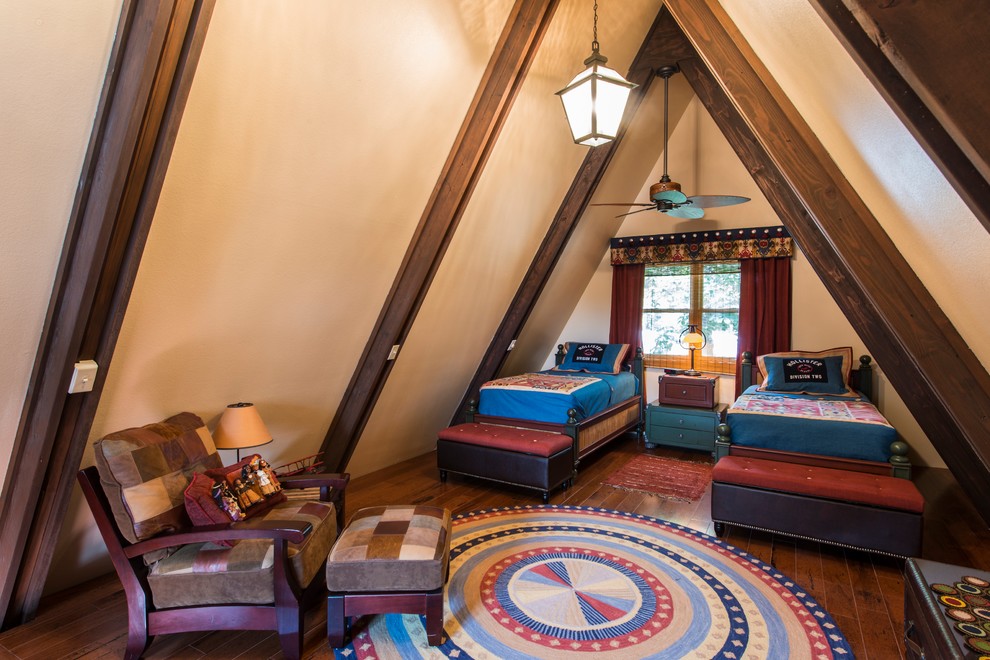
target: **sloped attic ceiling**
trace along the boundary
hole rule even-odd
[[[905,332],[916,333],[917,337],[889,339],[886,354],[873,346],[886,342],[892,319],[883,317],[885,299],[876,303],[869,299],[871,293],[881,293],[884,286],[904,284],[903,273],[895,258],[887,264],[893,267],[893,273],[882,282],[878,282],[863,269],[863,259],[830,245],[829,240],[846,241],[852,251],[863,245],[873,245],[876,238],[883,247],[891,247],[882,241],[882,237],[870,235],[870,231],[837,227],[818,217],[823,211],[832,212],[838,207],[833,195],[839,195],[838,204],[849,206],[833,216],[869,225],[870,217],[855,203],[855,196],[847,182],[828,171],[816,172],[823,177],[813,181],[805,175],[805,180],[814,190],[803,190],[799,187],[788,187],[780,173],[801,174],[805,167],[803,158],[809,155],[815,158],[822,155],[824,161],[828,161],[827,154],[820,154],[802,133],[796,115],[754,58],[734,40],[734,31],[725,27],[731,24],[717,8],[690,8],[687,3],[673,2],[669,6],[677,20],[672,24],[668,21],[665,25],[666,29],[684,29],[691,41],[674,38],[670,43],[679,47],[698,48],[700,58],[685,51],[645,52],[647,66],[638,70],[646,85],[650,76],[649,69],[657,58],[668,59],[672,56],[684,60],[685,70],[698,94],[713,113],[741,156],[753,168],[755,178],[772,193],[767,195],[780,206],[781,216],[790,217],[794,225],[791,232],[808,234],[798,240],[806,247],[821,248],[820,263],[815,264],[825,280],[831,277],[846,278],[856,283],[857,289],[851,292],[845,289],[833,294],[847,303],[844,307],[855,308],[845,313],[868,324],[879,321],[879,326],[866,339],[872,351],[881,359],[894,382],[894,367],[900,367],[900,350],[906,350],[911,361],[916,362],[897,370],[907,382],[905,386],[918,394],[914,398],[921,401],[939,391],[940,386],[951,395],[962,390],[958,381],[971,376],[977,384],[976,391],[964,404],[977,403],[976,416],[970,415],[963,420],[964,428],[953,420],[954,430],[962,430],[962,440],[947,441],[946,447],[952,452],[957,444],[969,442],[974,426],[972,422],[987,418],[979,410],[985,410],[986,378],[978,370],[939,382],[926,381],[915,388],[911,380],[946,357],[946,351],[968,364],[980,364],[969,355],[950,337],[948,347],[936,352],[927,360],[917,361],[919,355],[932,346],[932,335],[940,329],[951,329],[951,325],[930,314],[923,294],[918,304],[923,308],[925,318],[910,322],[902,328]],[[46,404],[43,392],[35,395],[47,409],[33,413],[38,421],[63,419],[57,430],[53,420],[40,430],[45,437],[57,438],[55,445],[45,443],[44,451],[52,450],[52,455],[67,452],[72,455],[72,443],[84,442],[95,404],[91,399],[81,411],[78,406],[70,409],[70,414],[62,418],[65,401],[57,402],[57,397],[48,395],[54,402]],[[590,194],[594,184],[587,188],[587,176],[598,177],[607,164],[606,152],[599,150],[597,156],[588,156],[574,187],[563,206],[544,245],[557,251],[540,251],[545,255],[556,255],[567,239],[566,224],[576,220],[580,213],[571,216],[570,211],[580,208]],[[60,507],[58,499],[65,496],[65,489],[51,488],[46,493],[47,502],[45,506],[48,523],[36,525],[36,536],[31,537],[26,549],[34,568],[25,574],[26,588],[22,582],[20,592],[31,591],[31,580],[37,583],[39,574],[43,574],[46,569],[44,565],[44,534],[51,535],[51,518],[57,520]],[[547,274],[553,267],[556,256],[545,256],[537,260],[521,287],[520,292],[505,318],[511,323],[521,324],[525,321],[528,305],[519,304],[521,298],[535,298]],[[202,34],[193,30],[191,39],[172,53],[180,55],[164,64],[180,72],[178,96],[181,104],[181,91],[183,75],[191,75],[190,67],[195,68],[196,39],[201,46]],[[13,544],[3,543],[6,548],[20,548],[19,541],[25,537],[23,530],[29,518],[39,519],[34,510],[25,509],[27,517],[12,521],[18,526],[9,524],[12,519],[5,515],[3,533],[4,541],[13,539]],[[503,350],[489,350],[479,374],[488,362],[498,362],[504,354],[504,346],[515,333],[500,329],[492,345]],[[121,313],[127,296],[122,300],[117,300],[108,315],[109,345],[101,344],[102,349],[112,352],[114,337],[115,314]],[[18,499],[18,504],[27,503],[30,508],[39,499],[40,477],[37,473],[32,488]],[[126,292],[128,278],[133,276],[135,263],[121,265],[110,263],[111,270],[104,272],[113,275],[113,266],[119,268],[116,280],[123,281]],[[123,249],[126,240],[116,240],[117,258],[139,258],[141,242],[140,238],[131,246],[138,254]],[[936,425],[957,411],[940,403],[929,418]],[[762,115],[765,109],[760,103],[768,99],[778,106],[782,114],[772,122]],[[970,471],[977,476],[982,475],[984,462],[978,450],[976,464]],[[738,105],[743,117],[756,125],[751,127],[732,115]],[[804,154],[787,154],[793,143],[806,150]],[[37,464],[18,455],[14,457],[21,466]],[[362,381],[364,387],[372,383],[368,396],[372,399],[376,396],[375,387],[371,381]],[[10,593],[11,582],[9,573],[4,580],[5,595]],[[85,321],[77,321],[71,333],[77,335]],[[6,564],[12,573],[18,569],[18,560]],[[690,61],[693,57],[704,61],[711,69]],[[108,231],[113,219],[107,218],[102,229]],[[785,137],[775,131],[782,126],[783,132],[794,131]],[[965,447],[958,459],[964,462],[967,457]],[[907,296],[912,294],[917,290],[912,286],[907,286]],[[54,383],[49,392],[58,392],[59,383]],[[14,508],[8,499],[5,514]],[[24,451],[24,443],[20,442],[15,451]],[[152,166],[150,179],[154,179],[156,170]],[[868,299],[859,301],[857,294]],[[56,477],[59,470],[49,471]],[[11,460],[11,468],[15,469],[15,461]],[[62,474],[72,474],[67,470],[61,470]],[[894,301],[895,306],[905,301]],[[900,391],[902,384],[895,383]],[[493,354],[497,359],[488,360]],[[711,62],[710,57],[720,61]],[[111,289],[103,288],[105,294]],[[906,315],[913,318],[909,310]],[[159,177],[163,170],[157,170]],[[943,341],[940,335],[938,345]],[[985,497],[976,501],[986,501]],[[161,140],[168,141],[165,135]],[[48,462],[46,457],[41,464]],[[848,256],[850,263],[844,261]]]

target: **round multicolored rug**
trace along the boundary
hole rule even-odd
[[[592,658],[600,654],[612,658],[813,658],[852,657],[851,648],[829,615],[794,582],[760,560],[710,536],[651,517],[589,507],[531,506],[468,513],[454,518],[444,624],[446,639],[442,646],[429,647],[421,620],[416,614],[367,617],[354,622],[352,645],[337,651],[338,658]]]

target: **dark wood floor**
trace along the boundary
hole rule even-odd
[[[851,643],[857,658],[883,660],[902,658],[903,592],[902,561],[748,530],[731,530],[725,540],[769,562],[803,586],[830,612]],[[0,634],[0,658],[121,658],[126,640],[126,613],[122,589],[113,574],[44,599],[36,620]],[[432,453],[354,480],[348,490],[348,513],[365,506],[395,503],[439,504],[457,513],[492,507],[539,503],[540,499],[530,491],[508,489],[452,475],[446,485],[439,482]],[[990,570],[990,532],[946,469],[918,469],[915,481],[927,498],[924,557],[935,560]],[[711,534],[708,493],[695,503],[683,503],[600,485],[603,479],[641,450],[631,438],[584,463],[572,490],[554,493],[550,502],[610,508],[654,516]],[[157,638],[149,648],[148,658],[281,658],[277,637],[267,632],[226,632],[171,635]],[[305,654],[307,658],[333,657],[325,642],[325,607],[308,615]],[[697,461],[711,460],[702,453],[658,448],[648,453]]]

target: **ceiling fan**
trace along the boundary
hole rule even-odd
[[[748,197],[725,195],[704,195],[686,196],[682,191],[679,183],[671,180],[667,172],[668,110],[668,83],[671,76],[680,70],[676,65],[666,65],[658,68],[657,75],[664,79],[664,130],[663,173],[661,179],[650,187],[650,203],[598,203],[591,206],[620,206],[628,208],[634,206],[646,207],[615,216],[621,217],[649,210],[655,210],[673,217],[688,219],[698,219],[704,217],[704,208],[709,208],[733,205],[751,201]]]

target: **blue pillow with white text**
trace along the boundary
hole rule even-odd
[[[567,346],[567,351],[561,364],[553,368],[558,371],[581,371],[591,373],[605,373],[616,374],[621,371],[622,363],[628,350],[628,344],[610,344],[579,342],[570,342]]]
[[[783,357],[767,356],[763,359],[766,370],[766,381],[761,389],[768,391],[789,392],[800,392],[814,394],[844,395],[849,392],[843,377],[843,358],[836,356],[821,357],[805,356],[791,356]]]

